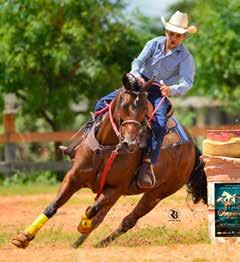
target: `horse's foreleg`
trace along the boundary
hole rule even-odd
[[[12,244],[20,248],[26,248],[31,240],[35,237],[38,232],[44,225],[48,220],[48,219],[52,217],[63,204],[65,204],[76,191],[81,188],[81,182],[78,165],[74,165],[65,177],[62,183],[59,191],[54,201],[36,218],[34,222],[12,240]]]
[[[119,199],[120,195],[119,190],[118,192],[115,188],[113,189],[109,189],[109,188],[104,190],[104,191],[94,203],[92,206],[88,207],[78,227],[78,230],[81,234],[79,238],[74,242],[73,247],[76,248],[80,246],[86,240],[90,233],[98,227],[104,219],[108,212],[111,208],[116,202]]]
[[[146,192],[140,200],[137,205],[134,209],[129,215],[125,217],[118,228],[118,229],[113,232],[106,238],[101,241],[97,244],[97,247],[104,247],[106,246],[118,237],[127,232],[127,231],[135,226],[138,220],[149,212],[159,203],[162,198],[158,197],[158,192],[156,191],[149,191],[151,192]]]

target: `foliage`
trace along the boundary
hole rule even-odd
[[[190,14],[190,20],[198,26],[198,33],[186,42],[193,54],[196,64],[196,78],[192,94],[199,95],[207,95],[218,99],[230,105],[227,109],[239,110],[240,102],[240,50],[240,40],[239,36],[240,18],[240,2],[237,0],[215,0],[207,1],[203,0],[193,1],[188,1],[184,0],[177,3],[172,7],[174,7]]]
[[[1,93],[14,92],[22,102],[22,113],[26,119],[32,119],[32,126],[38,117],[44,119],[53,130],[68,129],[75,117],[69,106],[73,102],[77,103],[83,99],[87,98],[94,103],[97,98],[119,86],[122,73],[130,70],[130,63],[143,44],[140,35],[136,34],[129,22],[125,21],[122,14],[124,5],[122,0],[111,1],[107,0],[61,0],[57,1],[47,0],[24,0],[18,1],[13,0],[9,1],[1,1],[0,8],[0,89]]]
[[[56,173],[48,171],[44,171],[46,172],[34,172],[26,174],[21,172],[18,172],[12,176],[8,178],[7,178],[2,175],[1,177],[0,175],[0,186],[4,186],[9,187],[7,186],[22,185],[29,185],[38,184],[53,185],[57,183],[57,177]]]
[[[133,21],[134,27],[137,33],[143,36],[145,41],[147,41],[150,39],[160,35],[164,35],[164,29],[159,17],[149,17],[145,15],[144,15],[138,10],[137,10],[132,13],[133,17]]]
[[[172,14],[176,12],[176,10],[180,10],[181,12],[188,13],[188,15],[191,21],[192,21],[192,17],[193,18],[191,13],[195,6],[197,1],[195,0],[183,0],[175,2],[169,6],[168,10],[169,14]]]

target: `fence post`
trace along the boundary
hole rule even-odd
[[[4,156],[5,162],[10,163],[15,161],[16,159],[16,143],[11,143],[10,138],[12,133],[13,135],[16,131],[15,126],[15,119],[17,110],[16,105],[16,97],[14,93],[8,93],[4,95],[4,107],[3,118],[4,132],[6,136],[9,141],[4,147]]]

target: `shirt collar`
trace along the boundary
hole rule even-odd
[[[171,54],[177,51],[178,52],[182,51],[183,49],[183,45],[181,44],[179,45],[175,48],[171,50],[170,50],[169,54]],[[166,41],[166,37],[165,36],[163,41],[162,42],[162,46],[164,51]]]

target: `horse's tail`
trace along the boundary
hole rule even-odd
[[[201,153],[199,149],[195,145],[195,155],[196,155],[195,159],[195,163],[194,168],[190,177],[187,183],[187,190],[188,194],[191,194],[193,203],[195,204],[199,202],[202,199],[205,204],[207,204],[207,182],[206,175],[204,169],[204,164],[202,160],[200,159]]]

